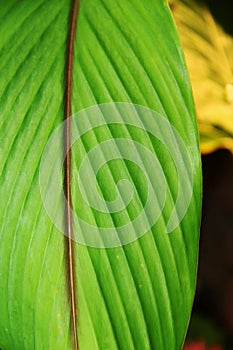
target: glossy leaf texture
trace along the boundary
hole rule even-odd
[[[135,190],[131,204],[118,213],[105,214],[95,209],[86,208],[77,184],[81,159],[91,150],[108,139],[127,139],[136,143],[141,143],[158,157],[166,184],[166,201],[157,222],[141,237],[128,244],[105,248],[93,247],[75,241],[75,263],[77,306],[77,327],[80,350],[127,349],[181,349],[191,310],[194,295],[196,275],[201,197],[201,170],[196,121],[190,85],[179,40],[167,2],[159,0],[148,1],[134,0],[81,0],[76,33],[72,77],[72,114],[78,113],[85,108],[116,102],[133,104],[149,108],[161,116],[174,127],[182,139],[192,164],[192,177],[184,176],[181,183],[177,180],[177,170],[169,150],[154,136],[133,126],[107,124],[90,130],[72,147],[72,204],[74,213],[84,215],[86,220],[98,227],[117,227],[136,217],[146,200],[147,184],[137,164],[120,158],[110,161],[99,171],[97,177],[100,195],[107,201],[112,201],[116,195],[116,183],[122,179],[130,180]],[[50,219],[43,203],[39,181],[41,160],[49,138],[64,119],[64,101],[67,42],[71,3],[65,0],[56,1],[28,0],[16,1],[0,2],[1,23],[0,28],[0,69],[1,73],[0,90],[1,183],[0,238],[0,346],[2,350],[63,349],[74,349],[70,314],[69,289],[67,285],[67,260],[64,236]],[[179,193],[187,184],[192,189],[191,201],[187,203],[187,211],[180,223],[171,233],[167,234],[167,224]],[[57,179],[51,176],[56,159],[62,160],[63,149],[61,143],[52,155],[48,170],[47,183],[48,189]],[[163,139],[172,139],[168,129],[164,128],[160,130]],[[55,213],[61,204],[59,194],[52,204]],[[154,179],[149,167],[150,178],[154,185],[161,179]],[[81,127],[75,118],[72,128],[77,129]],[[188,174],[183,167],[182,174]]]
[[[203,153],[208,153],[220,148],[226,148],[233,152],[233,58],[233,38],[223,30],[213,17],[207,6],[201,2],[196,2],[192,0],[177,0],[172,6],[174,16],[184,51],[190,75],[191,83],[193,90],[197,113],[201,142],[201,149]]]

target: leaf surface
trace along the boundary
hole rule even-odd
[[[120,106],[139,105],[135,119],[145,107],[162,117],[163,122],[172,126],[180,136],[187,152],[187,159],[191,159],[192,177],[184,166],[182,181],[177,180],[178,169],[171,154],[183,157],[177,143],[172,140],[170,128],[163,128],[158,124],[160,139],[132,125],[103,125],[89,130],[72,148],[72,205],[74,213],[83,217],[98,228],[110,226],[115,230],[138,216],[146,201],[148,184],[139,166],[140,154],[136,149],[135,154],[138,164],[119,156],[102,167],[97,175],[99,194],[106,200],[112,202],[116,196],[116,184],[123,178],[132,182],[134,190],[132,201],[122,211],[109,214],[86,207],[77,184],[81,160],[95,147],[109,139],[127,139],[135,144],[140,143],[159,159],[166,185],[166,200],[158,219],[145,234],[127,244],[103,248],[75,242],[75,264],[78,318],[77,326],[80,350],[99,349],[181,349],[191,310],[195,287],[201,191],[200,159],[195,115],[191,91],[180,44],[168,6],[164,1],[96,0],[81,1],[75,39],[72,78],[72,114],[81,113],[84,108],[121,102]],[[40,188],[40,165],[49,140],[64,117],[64,93],[67,41],[71,3],[67,1],[12,1],[1,3],[0,50],[1,54],[0,67],[2,79],[0,85],[1,186],[0,237],[0,296],[1,306],[0,329],[0,345],[2,350],[37,349],[74,349],[70,315],[71,311],[67,285],[67,261],[64,236],[50,219],[45,207]],[[190,202],[183,204],[188,207],[179,225],[167,235],[167,225],[179,194],[186,187],[192,189]],[[57,161],[62,162],[63,149],[61,143],[53,149],[46,169],[45,188],[50,189],[56,181],[52,174]],[[59,214],[62,207],[61,193],[57,190],[50,199],[50,210]],[[161,198],[160,178],[156,179],[149,164],[148,176],[155,189],[154,199]],[[86,119],[80,126],[79,119],[73,119],[72,128],[77,131],[92,120]],[[105,117],[105,107],[94,107],[101,111],[101,117]],[[165,146],[163,140],[172,145],[173,151]],[[86,174],[87,185],[92,170]],[[149,209],[153,217],[153,205]],[[107,159],[107,154],[103,153],[103,159]],[[132,227],[128,234],[134,234]]]

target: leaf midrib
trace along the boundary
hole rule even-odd
[[[64,113],[64,133],[63,137],[65,162],[64,160],[64,192],[66,200],[64,205],[65,227],[65,244],[68,280],[68,294],[70,299],[71,315],[71,320],[73,335],[73,339],[74,349],[78,349],[77,322],[77,309],[76,305],[77,301],[76,291],[75,270],[74,245],[73,237],[72,216],[71,184],[71,119],[72,113],[71,102],[72,80],[74,45],[75,36],[79,5],[79,0],[72,0],[71,4],[69,24],[69,30],[67,44],[67,61],[65,69],[65,90]]]

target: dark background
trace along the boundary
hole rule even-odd
[[[188,340],[204,340],[208,345],[218,344],[222,344],[223,349],[233,350],[233,157],[231,153],[225,150],[220,150],[209,155],[202,156],[203,168],[203,208],[200,241],[200,250],[198,276],[197,290],[194,305],[188,336]]]

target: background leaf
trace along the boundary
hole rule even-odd
[[[208,153],[216,149],[223,147],[233,151],[233,88],[233,38],[225,32],[215,21],[206,5],[200,1],[196,2],[192,0],[177,0],[173,6],[173,12],[183,47],[189,71],[196,105],[201,141],[201,148],[203,153]]]
[[[200,164],[196,123],[192,97],[189,82],[179,41],[167,3],[157,0],[143,2],[126,0],[111,1],[81,0],[75,44],[72,99],[72,113],[97,104],[111,102],[128,102],[148,107],[162,115],[174,126],[182,137],[193,162],[193,196],[185,218],[177,229],[170,234],[166,234],[166,225],[178,193],[175,165],[158,140],[133,130],[106,127],[99,130],[94,130],[83,138],[80,147],[73,148],[72,163],[73,209],[77,212],[80,208],[80,199],[75,183],[80,159],[90,148],[109,137],[126,137],[133,140],[140,140],[157,154],[163,168],[168,187],[166,205],[159,220],[147,234],[134,242],[124,246],[102,249],[75,244],[78,306],[78,332],[80,349],[179,349],[183,342],[192,304],[195,286],[201,190]],[[0,53],[2,58],[0,62],[2,79],[0,84],[1,100],[1,177],[0,196],[4,199],[1,203],[0,290],[1,309],[0,330],[0,345],[2,350],[37,349],[72,349],[69,296],[67,295],[66,260],[63,236],[50,221],[42,202],[39,185],[39,166],[42,154],[49,137],[63,119],[65,59],[70,3],[66,1],[12,1],[6,2],[1,1]],[[138,190],[142,201],[146,185],[140,189],[137,184],[138,172],[131,163],[124,162],[104,169],[100,180],[103,191],[110,197],[113,186],[108,177],[130,177]],[[62,157],[62,149],[58,149],[51,160],[49,175],[56,158]],[[100,221],[101,215],[95,213],[95,219]],[[55,179],[48,177],[48,186]],[[137,214],[136,209],[131,208],[133,216]],[[54,202],[54,211],[59,203]],[[126,209],[124,215],[128,219],[128,213]],[[105,225],[112,217],[104,220]]]

